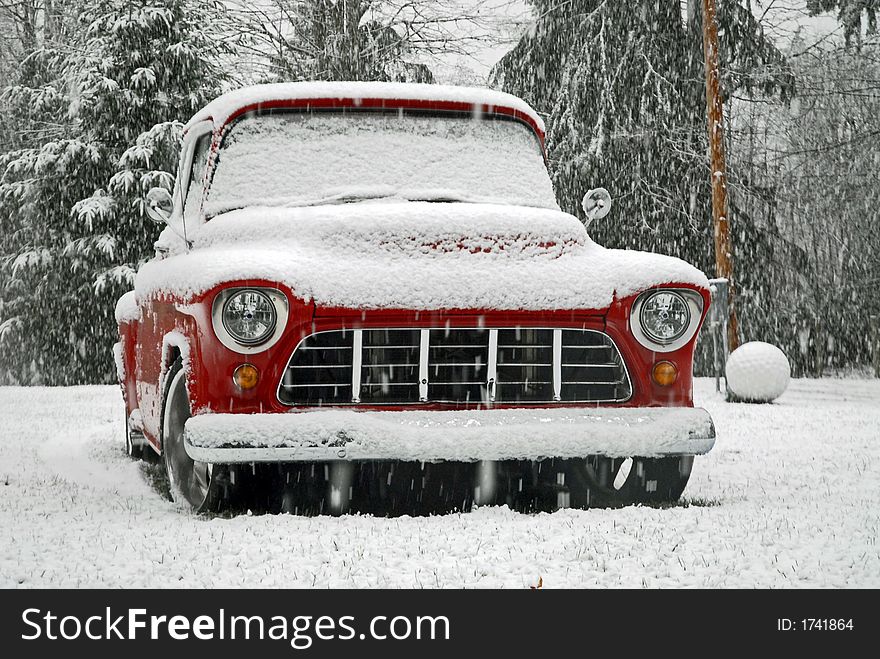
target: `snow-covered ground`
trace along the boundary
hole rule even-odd
[[[251,516],[212,519],[184,514],[158,495],[144,477],[149,472],[122,455],[122,401],[116,387],[38,388],[0,388],[0,587],[171,587],[175,586],[330,587],[528,587],[542,577],[544,587],[824,587],[880,587],[880,548],[877,543],[880,514],[880,380],[793,380],[788,392],[773,405],[732,405],[714,393],[712,380],[697,381],[697,399],[715,418],[720,439],[712,453],[698,460],[681,506],[668,509],[634,507],[616,510],[565,511],[524,516],[502,508],[483,508],[472,513],[426,518]]]

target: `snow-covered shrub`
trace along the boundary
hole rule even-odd
[[[183,122],[217,93],[225,74],[218,61],[226,49],[216,27],[225,15],[223,4],[210,0],[84,0],[68,13],[53,17],[51,41],[64,47],[42,48],[28,55],[15,80],[0,88],[0,104],[4,125],[14,125],[16,141],[0,145],[0,234],[4,235],[0,264],[0,382],[68,384],[114,380],[111,346],[117,337],[112,303],[131,286],[133,272],[151,252],[158,229],[145,220],[143,197],[152,186],[171,187],[176,166]]]

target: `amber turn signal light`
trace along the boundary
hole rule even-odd
[[[233,373],[233,380],[238,387],[243,390],[249,390],[253,388],[257,385],[259,378],[259,374],[258,370],[254,365],[245,363],[238,366]]]
[[[662,361],[655,364],[652,370],[652,378],[658,385],[665,386],[670,386],[677,380],[677,368],[671,361]]]

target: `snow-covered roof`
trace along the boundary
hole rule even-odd
[[[195,115],[187,124],[187,128],[201,121],[212,120],[216,126],[221,126],[244,108],[286,100],[351,99],[358,101],[369,99],[462,103],[474,106],[475,112],[490,111],[496,107],[508,108],[524,115],[531,120],[542,133],[545,129],[543,121],[534,109],[521,99],[513,95],[485,88],[409,83],[371,82],[317,82],[313,81],[257,85],[241,88],[224,94],[212,101]]]
[[[705,274],[680,259],[637,251],[605,249],[590,240],[583,225],[574,216],[555,210],[487,204],[408,202],[366,203],[296,208],[252,207],[219,215],[191,234],[193,251],[143,265],[136,278],[136,291],[139,301],[161,292],[189,299],[227,281],[259,279],[287,284],[297,296],[324,306],[353,308],[542,310],[607,308],[614,300],[659,285],[675,283],[709,287]]]

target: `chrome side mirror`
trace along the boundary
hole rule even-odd
[[[148,191],[146,198],[146,212],[151,221],[156,224],[167,224],[173,209],[173,200],[171,195],[165,188],[155,187]]]
[[[601,219],[608,215],[611,209],[612,200],[609,192],[604,188],[599,188],[588,191],[584,196],[582,202],[582,207],[587,217],[586,225],[596,219]]]

